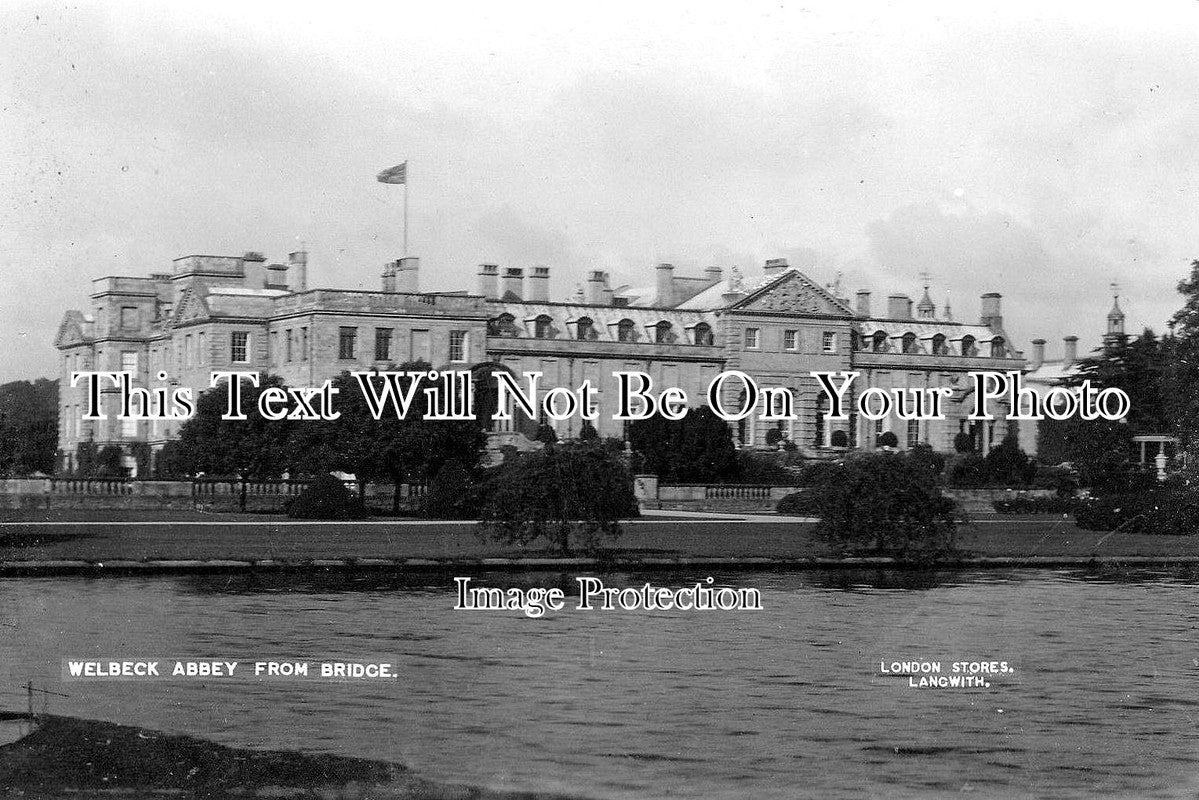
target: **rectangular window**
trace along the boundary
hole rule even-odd
[[[467,331],[450,331],[449,350],[449,360],[452,362],[463,362],[467,360]]]
[[[413,330],[410,337],[409,358],[409,362],[418,362],[431,363],[430,334],[429,330]]]
[[[374,357],[375,361],[389,361],[391,357],[391,345],[393,330],[389,328],[376,328],[375,333],[375,348]]]
[[[300,361],[308,361],[308,328],[305,326],[300,329]]]
[[[136,330],[139,326],[139,320],[138,307],[134,306],[130,307],[121,307],[120,318],[120,324],[121,328],[129,330]]]
[[[338,358],[344,360],[351,360],[355,358],[357,332],[357,328],[344,326],[339,328],[339,354]]]
[[[293,359],[293,330],[288,328],[285,332],[285,361],[290,363]]]
[[[919,420],[909,420],[907,423],[907,448],[912,448],[919,443],[920,439]]]
[[[745,329],[745,349],[758,349],[760,346],[760,329],[755,327]]]
[[[137,374],[138,370],[138,353],[135,351],[122,351],[121,356],[121,371]]]
[[[794,330],[786,330],[784,333],[784,350],[798,350],[798,331]]]
[[[836,352],[836,336],[834,332],[826,331],[822,333],[822,351],[825,353],[831,353]]]
[[[279,343],[279,331],[270,331],[268,361],[271,363],[275,363],[280,356]]]
[[[191,334],[184,335],[183,352],[183,362],[185,367],[192,367],[193,351],[193,338]]]
[[[249,333],[245,331],[233,331],[231,335],[230,360],[235,363],[247,363],[249,360]]]
[[[206,348],[206,335],[203,331],[198,334],[198,346],[197,363],[204,364],[208,362],[208,354]]]

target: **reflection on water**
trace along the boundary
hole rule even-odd
[[[51,710],[205,736],[230,744],[330,752],[406,762],[429,777],[507,788],[547,789],[599,797],[916,797],[972,791],[980,796],[1172,796],[1194,793],[1199,746],[1199,576],[1194,571],[1078,572],[1064,571],[870,572],[734,573],[714,576],[720,584],[759,588],[763,612],[584,612],[568,609],[535,620],[514,612],[455,612],[451,575],[392,577],[211,576],[186,578],[24,579],[1,583],[0,694],[7,708],[21,707],[19,688],[27,680],[71,697],[54,699]],[[403,677],[394,683],[262,682],[62,683],[59,662],[63,657],[390,659]],[[1008,660],[1018,671],[992,680],[990,689],[913,689],[903,677],[880,675],[880,660]],[[560,587],[573,593],[575,574],[477,575],[475,585]],[[689,585],[707,573],[604,574],[607,585]]]

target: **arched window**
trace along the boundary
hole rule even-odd
[[[665,321],[661,321],[655,325],[655,343],[671,343],[675,341],[675,337],[673,332],[671,323]]]
[[[969,335],[965,335],[961,341],[961,351],[963,356],[973,356],[977,355],[977,350],[975,346],[975,338]]]
[[[706,323],[699,323],[693,328],[694,342],[696,345],[707,346],[714,346],[714,337],[711,327]]]
[[[941,356],[947,355],[946,337],[942,334],[937,334],[932,337],[932,355]]]
[[[996,336],[991,342],[991,357],[996,358],[1001,358],[1005,356],[1005,343],[1003,337]]]
[[[627,318],[621,320],[617,325],[617,339],[621,342],[633,342],[636,338],[635,326],[633,321]]]
[[[513,314],[504,313],[488,322],[488,335],[495,336],[503,336],[514,337],[518,335],[518,331]]]
[[[548,315],[538,315],[534,321],[534,336],[539,339],[552,338],[552,318]]]
[[[917,353],[917,339],[914,333],[908,332],[903,335],[901,340],[902,344],[902,352],[906,354]]]
[[[873,334],[871,348],[873,352],[886,352],[887,348],[888,337],[885,331],[878,331]]]
[[[576,325],[576,338],[579,340],[592,340],[597,338],[597,333],[592,319],[587,317],[582,317],[577,320]]]

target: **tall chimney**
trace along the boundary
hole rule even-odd
[[[304,249],[289,254],[288,260],[289,264],[288,275],[288,283],[290,291],[295,292],[302,292],[307,290],[307,253]]]
[[[1031,370],[1037,370],[1043,363],[1045,350],[1046,340],[1042,339],[1036,339],[1032,340],[1033,347],[1032,358],[1028,368]]]
[[[723,277],[723,271],[721,267],[715,266],[710,266],[704,269],[704,278],[712,284],[718,283]]]
[[[498,292],[498,265],[492,264],[480,264],[478,269],[477,278],[477,293],[489,299],[496,299],[499,297]]]
[[[266,288],[277,289],[287,289],[287,265],[277,263],[268,265],[266,269]]]
[[[1073,365],[1077,360],[1077,348],[1078,336],[1067,336],[1063,338],[1064,348],[1063,367]]]
[[[385,293],[395,293],[397,290],[397,281],[396,276],[397,262],[390,261],[386,263],[382,272],[382,291]]]
[[[767,259],[765,263],[764,271],[767,278],[776,278],[789,268],[788,260],[784,258],[776,258],[774,259]]]
[[[604,300],[604,290],[606,282],[606,274],[602,271],[594,270],[589,272],[585,295],[587,303],[598,305],[603,304]]]
[[[265,258],[262,254],[255,252],[246,252],[242,257],[244,281],[244,287],[254,289],[261,289],[265,287],[267,280],[267,273],[265,265]]]
[[[904,320],[912,318],[912,300],[906,295],[897,294],[888,296],[888,318]]]
[[[670,307],[674,306],[673,265],[666,263],[659,263],[656,268],[656,305],[660,307]]]
[[[419,257],[405,257],[396,261],[396,291],[403,293],[419,293]]]
[[[528,300],[536,302],[544,302],[548,301],[549,268],[544,266],[534,266],[528,280]]]
[[[1003,319],[1001,309],[1001,294],[992,292],[983,294],[981,298],[981,313],[980,324],[987,327],[996,332],[1003,328]]]
[[[614,291],[610,284],[610,273],[606,271],[602,271],[602,285],[601,300],[604,305],[614,305]]]
[[[507,300],[523,300],[523,269],[510,267],[505,269],[503,278],[502,293],[501,298]]]
[[[856,292],[856,314],[861,317],[869,317],[871,313],[871,292],[868,290],[860,290]]]

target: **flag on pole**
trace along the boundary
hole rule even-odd
[[[398,165],[381,171],[377,176],[377,181],[388,184],[406,184],[406,175],[407,163],[406,161]]]

